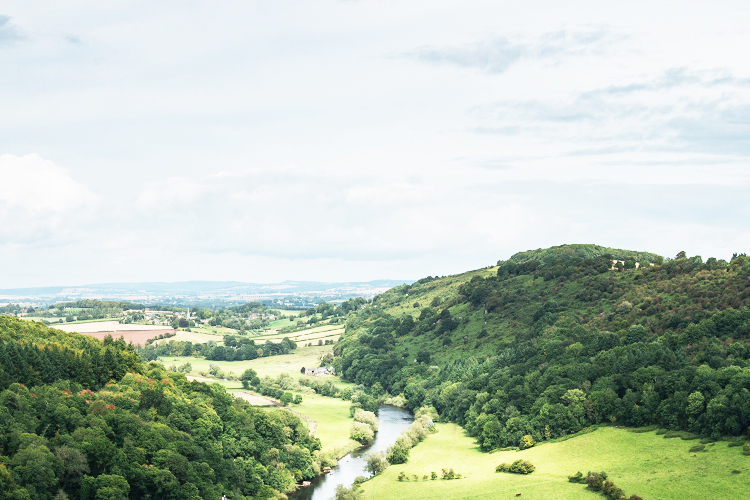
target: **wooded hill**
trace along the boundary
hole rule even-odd
[[[495,267],[444,278],[429,278],[389,290],[348,320],[344,339],[335,346],[336,369],[345,379],[371,388],[372,393],[404,394],[411,409],[432,404],[444,419],[460,423],[486,450],[523,444],[523,436],[531,435],[536,442],[576,432],[591,424],[610,422],[630,426],[656,425],[675,431],[691,432],[714,438],[746,434],[750,423],[750,307],[750,259],[741,254],[728,262],[681,254],[665,261],[654,254],[607,249],[589,258],[581,258],[576,250],[592,250],[588,244],[521,253]],[[612,268],[614,256],[623,257],[627,264]],[[636,269],[635,256],[650,262]]]
[[[135,499],[214,500],[226,493],[234,499],[274,498],[300,480],[313,477],[321,469],[316,460],[321,441],[310,436],[304,422],[287,412],[256,409],[227,393],[222,386],[187,381],[183,374],[168,372],[160,365],[143,363],[131,345],[108,338],[103,342],[88,336],[58,331],[37,323],[0,316],[0,495],[0,499],[53,499],[112,500]]]

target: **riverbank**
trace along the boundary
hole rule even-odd
[[[352,452],[343,456],[336,466],[328,473],[313,479],[310,486],[301,488],[296,492],[289,495],[289,500],[328,500],[334,496],[336,485],[342,484],[349,488],[358,476],[368,477],[370,475],[364,469],[365,464],[364,455],[370,452],[384,452],[411,423],[414,419],[412,415],[406,410],[392,406],[382,405],[379,410],[378,423],[379,429],[373,442],[369,445],[358,447]]]
[[[706,445],[706,451],[695,453],[688,450],[697,442],[665,438],[653,432],[634,433],[624,429],[607,427],[560,442],[545,443],[523,451],[499,451],[491,454],[482,452],[474,439],[456,424],[437,424],[438,432],[431,435],[411,450],[409,461],[402,465],[394,465],[362,485],[365,499],[372,500],[394,498],[405,500],[481,498],[514,498],[520,494],[522,499],[591,499],[595,496],[582,485],[568,482],[567,477],[579,471],[607,471],[610,479],[629,496],[635,494],[645,498],[668,500],[701,500],[707,498],[750,498],[747,478],[750,474],[750,457],[742,455],[741,447],[727,447],[727,441]],[[501,463],[510,463],[519,459],[529,460],[537,469],[529,475],[495,473],[495,467]],[[440,477],[443,468],[452,468],[463,477],[455,480],[421,479],[435,471]],[[397,477],[403,471],[410,480],[400,482]]]

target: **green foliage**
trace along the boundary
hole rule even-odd
[[[335,347],[337,371],[345,380],[368,387],[378,387],[391,394],[402,394],[412,410],[431,403],[443,419],[461,424],[485,451],[519,445],[527,434],[535,442],[566,437],[605,421],[636,428],[656,424],[664,428],[666,437],[742,435],[750,424],[750,405],[745,404],[750,388],[750,344],[750,260],[738,255],[731,263],[709,259],[705,264],[697,257],[662,261],[660,265],[613,271],[610,257],[660,263],[653,255],[607,255],[612,249],[598,249],[596,255],[548,253],[543,256],[532,255],[502,263],[495,277],[488,269],[453,277],[421,280],[410,286],[408,298],[400,291],[388,291],[350,317],[344,338]],[[427,303],[440,296],[439,307],[413,311],[414,299]],[[414,361],[420,352],[430,353],[430,364]]]
[[[529,448],[533,447],[536,443],[531,435],[528,434],[523,436],[519,444],[519,448],[523,450]]]
[[[606,497],[612,500],[622,500],[626,498],[624,491],[618,487],[611,481],[607,479],[608,475],[604,472],[598,473],[591,473],[590,471],[584,481],[589,489],[600,492]],[[628,500],[642,500],[638,495],[631,495]],[[576,476],[572,476],[577,480],[572,482],[579,482],[580,471]]]
[[[368,424],[360,422],[353,422],[350,427],[350,438],[364,444],[371,442],[374,438],[374,432],[372,428]]]
[[[511,464],[502,463],[495,468],[496,472],[502,472],[520,474],[530,474],[535,470],[535,466],[530,462],[522,459],[518,459]]]
[[[689,450],[691,452],[699,452],[704,451],[706,445],[700,444],[692,446]]]
[[[160,364],[143,365],[133,348],[120,340],[99,341],[90,337],[55,331],[38,324],[9,318],[0,318],[0,449],[3,455],[0,467],[0,484],[14,498],[78,498],[95,500],[142,499],[157,492],[164,500],[219,498],[222,491],[237,491],[237,495],[267,497],[288,489],[296,480],[314,477],[316,466],[312,454],[320,449],[320,441],[310,436],[303,422],[287,412],[256,409],[240,399],[235,399],[221,386],[187,381],[184,374],[166,371]]]
[[[459,473],[454,472],[453,468],[448,469],[444,468],[442,470],[442,479],[444,480],[461,479],[462,475]]]
[[[538,261],[545,263],[555,260],[586,259],[591,259],[603,256],[607,256],[612,259],[623,260],[631,260],[639,262],[663,262],[663,258],[655,254],[647,252],[638,252],[611,248],[590,244],[568,244],[544,249],[531,250],[523,252],[519,252],[510,257],[508,262],[519,263],[530,261]]]
[[[386,469],[390,464],[386,459],[385,454],[382,452],[379,453],[375,452],[370,452],[364,456],[366,464],[364,469],[371,474],[376,475]]]
[[[334,500],[360,500],[362,497],[362,493],[358,492],[353,488],[351,489],[346,488],[344,485],[340,484],[336,486]]]

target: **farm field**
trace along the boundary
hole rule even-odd
[[[298,393],[302,395],[303,401],[300,405],[293,405],[289,408],[314,420],[318,425],[316,436],[321,439],[323,451],[331,452],[335,456],[339,458],[361,445],[357,442],[349,439],[349,428],[353,421],[349,416],[349,408],[352,402],[308,393]]]
[[[82,323],[70,323],[55,325],[50,325],[54,328],[68,332],[76,332],[86,334],[96,332],[115,332],[134,331],[157,330],[168,330],[172,331],[171,327],[163,325],[127,324],[122,324],[117,321],[110,320],[103,321],[93,321]]]
[[[299,347],[292,353],[241,361],[211,361],[202,357],[184,356],[163,356],[158,359],[167,367],[173,365],[179,366],[187,362],[191,363],[193,375],[202,372],[208,372],[210,364],[217,364],[227,374],[232,372],[239,377],[246,369],[251,368],[255,370],[261,378],[267,376],[275,377],[282,373],[288,373],[294,376],[301,375],[300,371],[302,367],[319,367],[320,358],[327,353],[332,353],[332,346],[323,346]],[[238,382],[232,383],[239,386]]]
[[[275,343],[279,343],[283,338],[287,337],[302,346],[308,343],[316,344],[321,340],[325,343],[326,339],[336,341],[344,333],[344,328],[339,325],[323,325],[323,326],[302,330],[298,332],[281,334],[274,331],[258,335],[249,335],[246,337],[253,340],[258,344],[262,344],[269,340]],[[237,331],[232,329],[221,327],[192,327],[190,332],[182,330],[175,330],[176,336],[165,339],[159,340],[155,343],[167,343],[172,340],[177,341],[188,341],[200,343],[204,343],[210,341],[215,341],[219,345],[223,345],[223,335],[237,335]]]
[[[375,478],[363,484],[366,499],[397,498],[401,500],[506,498],[539,499],[602,499],[603,495],[586,489],[585,485],[568,482],[566,477],[580,471],[606,471],[610,479],[629,496],[635,494],[646,500],[702,500],[708,498],[737,499],[750,498],[750,457],[742,455],[742,447],[728,447],[726,442],[717,442],[712,446],[706,445],[707,452],[689,453],[689,448],[699,442],[665,438],[652,432],[633,433],[623,429],[607,427],[561,442],[546,443],[526,450],[489,453],[482,453],[473,438],[467,436],[462,428],[454,424],[437,424],[438,431],[412,449],[408,463],[392,466]],[[530,476],[493,472],[499,463],[511,463],[519,458],[528,460],[537,467]],[[422,476],[434,471],[440,476],[442,468],[452,468],[464,477],[459,480],[421,480]],[[402,470],[408,475],[418,474],[420,481],[400,482],[396,478]]]

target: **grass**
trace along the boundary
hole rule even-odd
[[[543,444],[520,452],[508,451],[489,454],[481,452],[474,440],[455,424],[437,424],[439,431],[412,449],[408,464],[390,466],[385,472],[362,485],[367,499],[397,498],[401,500],[447,498],[455,499],[514,498],[520,493],[522,499],[599,499],[604,497],[586,489],[584,485],[569,483],[566,477],[580,471],[607,471],[610,479],[629,496],[636,494],[647,500],[683,500],[712,498],[739,499],[750,497],[750,485],[747,480],[750,470],[750,457],[743,456],[737,447],[729,448],[726,443],[718,443],[701,453],[689,453],[692,444],[678,439],[665,439],[653,432],[633,433],[626,430],[606,427],[562,442]],[[463,479],[398,482],[397,477],[402,470],[408,475],[417,474],[420,478],[434,470],[440,476],[442,468],[452,468],[463,475]],[[511,463],[519,458],[528,460],[536,466],[536,471],[526,476],[493,472],[496,466],[502,462]],[[741,472],[739,476],[732,474],[733,469]]]
[[[349,428],[353,421],[349,416],[349,407],[352,402],[308,393],[301,393],[303,400],[302,404],[292,406],[293,410],[313,419],[318,423],[317,437],[321,439],[323,451],[331,451],[338,459],[361,445],[357,442],[349,439]]]
[[[299,347],[289,354],[266,357],[243,361],[215,361],[207,360],[203,357],[185,356],[168,356],[160,357],[159,360],[167,367],[173,365],[180,366],[188,361],[192,366],[192,373],[197,374],[202,371],[208,372],[210,364],[218,364],[225,373],[233,372],[237,376],[241,375],[246,369],[251,368],[255,370],[261,378],[267,375],[275,377],[282,373],[288,373],[294,376],[301,375],[300,371],[302,367],[319,367],[321,357],[328,353],[332,353],[332,345],[324,346]]]

